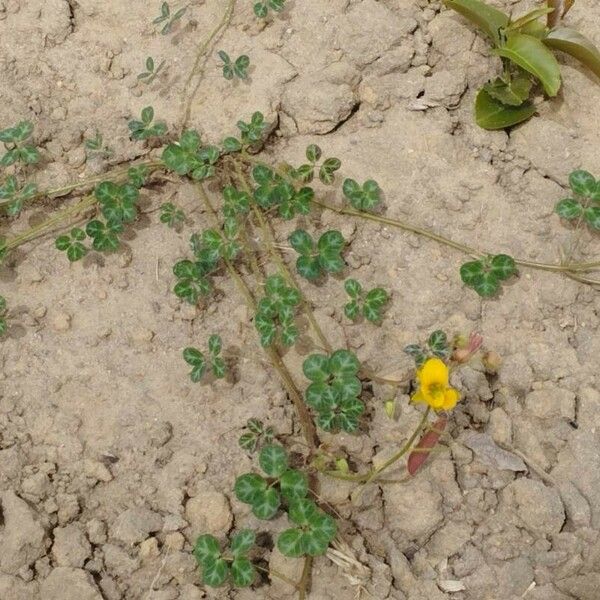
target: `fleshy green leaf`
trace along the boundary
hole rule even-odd
[[[475,109],[477,124],[484,129],[493,130],[504,129],[525,121],[532,117],[536,113],[536,108],[530,102],[525,102],[519,106],[510,106],[502,103],[494,98],[486,91],[482,88],[477,95]]]
[[[575,30],[568,28],[562,27],[550,31],[546,37],[542,40],[544,44],[552,48],[566,53],[574,57],[594,72],[600,78],[600,52],[594,44],[584,36]]]
[[[485,3],[478,0],[444,0],[444,4],[448,7],[458,12],[482,29],[494,42],[496,46],[500,43],[500,30],[506,28],[509,22],[509,17],[504,13]]]
[[[526,71],[530,73],[541,82],[547,95],[552,97],[556,96],[560,88],[561,80],[559,65],[551,51],[538,39],[529,35],[515,32],[509,34],[505,44],[495,50],[496,54],[510,60]]]

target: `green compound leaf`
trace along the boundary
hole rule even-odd
[[[364,183],[362,187],[355,181],[351,179],[345,179],[343,186],[343,193],[355,209],[363,211],[371,210],[377,206],[381,199],[381,191],[377,183],[373,180],[369,180]]]
[[[107,252],[113,252],[117,250],[120,244],[118,236],[123,230],[122,224],[112,222],[104,223],[98,220],[92,220],[86,226],[86,232],[93,240],[92,245],[95,250]]]
[[[340,169],[341,165],[341,161],[336,158],[329,158],[324,161],[319,171],[319,178],[321,182],[327,185],[331,185],[335,179],[335,172]]]
[[[248,504],[253,504],[266,492],[268,485],[265,479],[259,475],[254,473],[248,473],[242,475],[237,478],[234,487],[234,491],[238,499],[242,502]]]
[[[255,533],[251,530],[246,529],[240,531],[231,538],[230,550],[234,557],[239,557],[247,554],[251,547],[254,545],[256,537]]]
[[[555,208],[555,212],[562,218],[569,220],[575,219],[581,216],[583,212],[583,208],[581,204],[575,199],[568,198],[562,200],[558,202]]]
[[[589,226],[595,229],[600,229],[600,207],[595,206],[593,207],[589,207],[585,209],[584,213],[584,217]]]
[[[256,571],[250,560],[245,557],[239,557],[234,559],[231,565],[231,574],[234,585],[241,588],[250,586],[256,580]]]
[[[206,560],[202,565],[202,579],[205,584],[211,587],[219,587],[224,584],[229,574],[229,568],[227,562],[221,558],[213,560]]]
[[[264,472],[270,477],[280,477],[288,467],[288,459],[287,454],[283,447],[279,445],[272,444],[264,447],[260,453],[259,458],[259,463]]]
[[[332,354],[329,360],[329,371],[336,377],[344,377],[353,376],[357,374],[360,368],[360,363],[355,354],[347,350],[341,349]]]
[[[308,479],[305,473],[291,469],[286,471],[281,475],[280,482],[280,490],[283,497],[289,501],[300,498],[304,498],[308,492]]]
[[[315,250],[315,245],[310,235],[305,230],[298,229],[291,234],[288,239],[291,245],[297,252],[303,256],[310,256]]]
[[[209,534],[205,534],[198,537],[192,553],[200,565],[208,561],[216,561],[221,555],[221,550],[219,542],[215,537]]]
[[[491,262],[491,274],[498,278],[500,280],[506,280],[513,276],[516,272],[516,265],[513,257],[503,254],[492,257]]]
[[[303,556],[305,554],[304,545],[304,532],[300,529],[296,528],[292,528],[284,531],[280,534],[277,540],[277,549],[285,556],[295,558]]]
[[[281,502],[278,491],[274,488],[270,488],[258,494],[251,506],[253,514],[258,518],[262,520],[269,520],[275,516],[279,509]]]
[[[525,102],[519,106],[512,106],[504,104],[494,98],[486,91],[483,89],[479,91],[476,99],[475,110],[476,121],[479,126],[488,130],[495,130],[508,128],[525,121],[532,117],[536,111],[535,106],[529,102]]]
[[[569,175],[569,184],[573,192],[578,195],[584,197],[591,197],[595,195],[597,188],[597,183],[592,174],[584,170],[576,170]]]
[[[345,289],[349,296],[354,299],[358,299],[362,291],[362,286],[357,280],[353,279],[347,279],[344,284]]]
[[[326,382],[329,378],[331,374],[329,363],[329,357],[322,354],[311,354],[303,363],[303,374],[311,381],[321,383]]]

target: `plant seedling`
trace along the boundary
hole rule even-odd
[[[435,330],[429,337],[425,347],[415,344],[410,344],[404,348],[404,352],[413,358],[417,367],[421,367],[429,358],[436,357],[446,361],[450,356],[451,350],[446,333],[440,330]]]
[[[153,20],[153,24],[157,25],[165,23],[164,24],[160,31],[162,35],[166,35],[171,32],[175,24],[182,18],[188,7],[179,8],[176,12],[172,14],[168,2],[162,2],[160,15]]]
[[[285,279],[278,274],[267,278],[265,286],[265,296],[258,302],[258,309],[255,319],[255,326],[260,335],[261,346],[271,346],[278,338],[284,346],[292,346],[300,335],[294,321],[295,309],[300,302],[300,293],[294,288],[286,285]]]
[[[190,347],[184,349],[183,354],[184,361],[192,367],[190,374],[190,379],[195,383],[199,382],[210,368],[215,378],[224,378],[226,373],[227,369],[224,359],[220,356],[222,348],[222,341],[220,336],[214,334],[209,337],[208,346],[209,357],[207,361],[205,356],[200,350]]]
[[[257,185],[254,191],[254,198],[257,204],[263,208],[269,208],[277,205],[280,216],[288,221],[298,214],[309,214],[315,191],[309,187],[303,187],[298,190],[291,184],[273,170],[263,165],[257,165],[252,172],[252,176]]]
[[[346,279],[344,286],[346,291],[352,300],[344,306],[344,311],[346,316],[351,320],[355,321],[361,314],[369,321],[375,323],[381,322],[382,318],[382,310],[389,300],[389,295],[383,288],[379,287],[371,290],[365,294],[360,283],[354,279]]]
[[[316,245],[311,237],[305,230],[297,229],[288,238],[291,245],[300,255],[296,262],[296,269],[301,276],[313,282],[326,272],[335,273],[342,271],[345,266],[341,253],[345,245],[345,241],[341,233],[336,230],[329,230],[320,237]]]
[[[0,336],[3,336],[7,332],[8,328],[7,317],[6,319],[7,311],[7,304],[6,299],[2,296],[0,296]]]
[[[270,9],[276,12],[281,12],[284,8],[285,0],[266,0],[254,4],[254,12],[257,17],[263,19],[267,17]]]
[[[303,374],[312,382],[306,390],[305,397],[306,403],[317,412],[316,423],[326,431],[334,431],[341,430],[351,433],[358,429],[359,419],[365,408],[363,403],[359,399],[362,389],[361,383],[357,376],[360,369],[360,363],[357,358],[352,352],[343,349],[336,351],[329,356],[321,354],[310,355],[303,363]]]
[[[238,441],[240,447],[247,451],[252,453],[260,446],[266,444],[272,444],[275,436],[275,432],[272,426],[266,427],[265,426],[262,421],[253,418],[248,420],[246,424],[247,431],[241,435]]]
[[[98,154],[106,158],[110,157],[114,153],[107,145],[103,145],[103,137],[97,130],[94,137],[85,140],[84,145],[85,149],[90,153]]]
[[[311,182],[314,177],[315,170],[322,155],[322,151],[320,147],[314,144],[312,144],[306,147],[306,157],[309,162],[291,171],[290,174],[293,178],[306,182]],[[319,169],[319,178],[323,184],[329,185],[333,183],[335,178],[335,172],[341,168],[341,162],[339,159],[332,157],[324,160]]]
[[[557,203],[555,210],[560,217],[570,221],[582,219],[592,228],[598,230],[600,229],[600,181],[597,181],[591,173],[583,170],[578,170],[571,173],[569,177],[569,183],[574,196],[569,198],[564,199]]]
[[[288,512],[289,518],[296,526],[282,532],[277,541],[277,547],[282,554],[289,557],[312,556],[317,556],[325,554],[329,545],[336,535],[337,527],[334,519],[318,507],[312,500],[301,498],[293,501],[290,505]]]
[[[234,587],[248,587],[255,581],[257,573],[252,563],[248,557],[249,552],[255,542],[255,533],[250,530],[243,530],[232,536],[228,551],[222,552],[219,541],[213,535],[207,534],[199,536],[194,547],[193,554],[201,568],[203,582],[210,587],[221,587],[230,576]]]
[[[214,175],[215,171],[214,165],[220,157],[220,150],[214,146],[202,146],[200,135],[194,130],[187,130],[182,133],[179,141],[169,144],[162,153],[162,159],[169,170],[170,169],[180,175],[188,175],[195,180],[202,180]]]
[[[378,184],[373,180],[367,180],[362,186],[352,179],[346,179],[343,184],[343,191],[344,195],[355,209],[361,211],[370,211],[377,207],[381,200],[381,190]]]
[[[461,266],[460,273],[463,283],[477,292],[480,296],[488,298],[496,295],[499,291],[501,286],[501,282],[509,279],[517,273],[516,265],[513,258],[504,254],[490,256],[479,260],[467,262]]]
[[[163,203],[160,208],[160,222],[165,224],[171,228],[177,228],[181,226],[185,220],[185,214],[182,209],[178,208],[175,204],[168,202],[170,203]]]
[[[226,218],[234,218],[240,215],[248,213],[250,208],[250,196],[246,192],[242,192],[231,186],[226,186],[223,191],[224,202],[223,207],[223,213]]]
[[[26,183],[21,187],[15,175],[11,175],[6,178],[4,183],[0,188],[0,198],[3,202],[0,204],[6,204],[6,211],[8,215],[13,216],[17,215],[22,209],[24,202],[33,197],[37,191],[37,186],[33,183]]]
[[[103,222],[97,219],[89,222],[86,226],[85,230],[87,234],[92,240],[92,247],[96,250],[102,252],[115,252],[119,247],[120,243],[119,238],[119,234],[123,232],[123,225],[121,222],[111,221]]]
[[[154,122],[154,110],[152,106],[149,106],[142,109],[141,116],[141,120],[132,120],[127,123],[131,134],[131,138],[135,140],[146,140],[155,137],[160,137],[166,134],[167,130],[166,124],[162,121]]]
[[[552,51],[558,50],[569,54],[584,64],[600,77],[600,51],[586,38],[575,30],[562,26],[561,21],[573,4],[573,0],[548,0],[545,6],[538,7],[513,20],[505,13],[479,0],[443,0],[446,6],[458,12],[478,26],[490,39],[494,47],[493,52],[503,60],[503,74],[484,86],[477,94],[475,112],[477,124],[486,129],[503,129],[527,120],[537,111],[530,99],[533,81],[539,83],[548,97],[556,97],[561,86],[561,77],[559,65]],[[541,18],[546,18],[546,23],[542,22]]]
[[[148,175],[148,171],[147,167],[143,165],[131,167],[128,170],[128,179],[131,185],[138,189],[139,189],[145,185]]]
[[[160,63],[157,67],[153,58],[150,56],[146,58],[144,65],[146,70],[138,74],[137,78],[141,81],[146,84],[151,84],[156,78],[159,74],[163,68],[165,64],[164,60],[160,62]]]
[[[247,123],[241,120],[237,122],[237,126],[241,133],[242,146],[250,146],[262,140],[264,132],[267,126],[262,113],[257,111],[253,114],[249,123]],[[230,146],[232,143],[230,138],[228,138]]]
[[[101,207],[101,211],[107,222],[114,223],[125,223],[134,221],[137,215],[137,210],[136,206],[139,196],[139,192],[137,188],[130,184],[124,184],[120,185],[109,181],[104,181],[97,186],[94,193]]]
[[[289,502],[305,497],[308,492],[308,478],[303,472],[289,468],[288,456],[284,448],[277,444],[269,444],[262,449],[259,455],[259,464],[266,477],[253,473],[247,473],[240,476],[236,479],[234,490],[237,498],[242,502],[250,505],[255,516],[262,520],[270,520],[276,515],[284,499]]]
[[[229,55],[224,51],[222,50],[217,53],[223,62],[222,72],[225,79],[230,80],[234,79],[236,77],[245,81],[248,77],[247,70],[250,64],[250,58],[246,55],[240,55],[233,63]]]
[[[76,227],[71,229],[69,235],[62,235],[56,238],[55,245],[58,250],[66,252],[67,257],[70,262],[75,262],[83,258],[88,253],[88,248],[82,243],[86,238],[86,232],[80,228]]]
[[[0,140],[4,145],[7,151],[0,159],[0,165],[6,167],[18,162],[28,165],[38,163],[40,156],[39,152],[35,146],[27,142],[32,134],[34,127],[30,121],[21,121],[15,126],[0,131]]]
[[[187,260],[183,260],[176,263],[173,268],[173,272],[178,280],[174,288],[174,293],[179,297],[187,301],[191,304],[195,305],[200,297],[208,294],[213,289],[207,276],[214,271],[218,264],[220,256],[218,252],[206,247],[203,239],[203,235],[199,234],[193,234],[190,239],[190,245],[195,257],[195,261]]]

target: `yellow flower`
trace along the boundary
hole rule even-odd
[[[449,386],[449,372],[448,368],[444,362],[438,358],[429,358],[421,367],[417,372],[417,377],[419,384],[419,389],[412,397],[412,402],[424,403],[436,410],[450,410],[454,408],[460,396],[459,392],[455,389]]]

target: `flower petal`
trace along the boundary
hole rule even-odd
[[[446,410],[452,410],[456,405],[460,397],[459,393],[456,389],[452,388],[448,388],[445,392],[444,396],[443,409]]]
[[[438,358],[431,358],[426,361],[417,374],[419,380],[422,386],[429,386],[433,384],[437,384],[441,387],[447,387],[448,383],[449,373],[448,368],[442,360]]]

